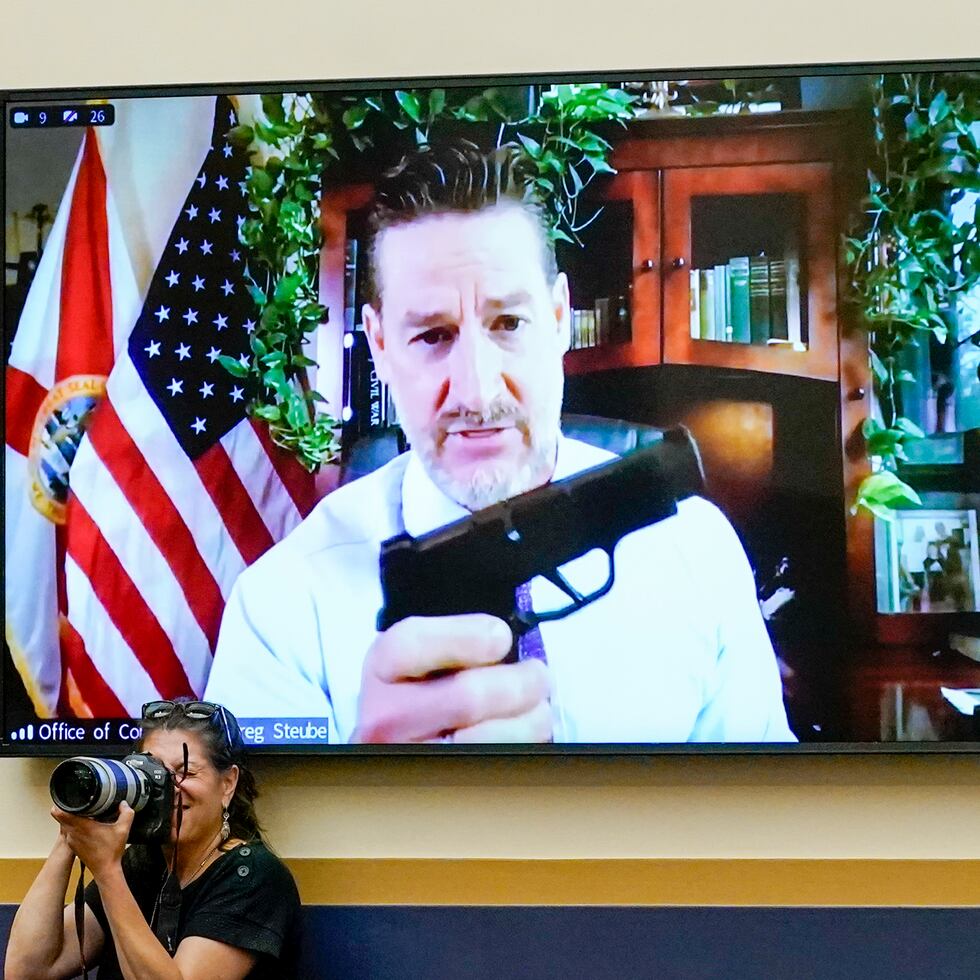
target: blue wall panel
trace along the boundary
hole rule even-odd
[[[498,980],[644,980],[749,980],[880,980],[955,980],[978,977],[976,937],[980,934],[980,909],[622,908],[307,906],[303,980]],[[4,946],[15,907],[0,905],[0,949]]]

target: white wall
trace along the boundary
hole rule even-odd
[[[266,819],[274,841],[287,857],[809,857],[980,858],[980,764],[969,758],[755,758],[620,760],[260,760]],[[64,86],[517,72],[976,57],[980,7],[975,0],[898,1],[857,4],[850,0],[737,4],[724,0],[666,4],[636,0],[601,5],[577,0],[539,4],[521,0],[469,3],[292,0],[287,4],[218,0],[176,0],[168,4],[107,0],[78,4],[4,0],[0,18],[0,87]],[[0,858],[41,856],[54,835],[46,818],[48,763],[0,759]]]

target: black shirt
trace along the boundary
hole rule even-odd
[[[186,936],[200,936],[258,954],[258,959],[248,978],[259,980],[295,977],[299,946],[300,904],[295,882],[286,866],[259,841],[238,845],[220,856],[183,890],[175,946]],[[155,848],[133,846],[126,850],[123,859],[124,876],[147,923],[151,921],[166,869],[162,854]],[[99,964],[99,980],[114,980],[122,977],[110,929],[97,885],[93,881],[85,890],[85,900],[98,920],[105,937]]]

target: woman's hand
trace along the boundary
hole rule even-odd
[[[85,865],[96,879],[107,872],[120,867],[135,813],[126,802],[121,802],[116,820],[111,823],[105,823],[89,818],[69,814],[57,807],[52,807],[51,814],[61,827],[61,835],[68,847]]]

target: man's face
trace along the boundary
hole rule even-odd
[[[564,274],[549,285],[544,272],[541,240],[532,219],[517,206],[504,204],[474,213],[453,213],[429,216],[383,231],[377,246],[377,266],[382,290],[381,313],[366,305],[362,313],[379,377],[391,387],[405,433],[435,483],[450,497],[473,511],[540,485],[550,479],[555,461],[563,388],[562,356],[568,345],[569,297]]]

